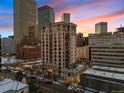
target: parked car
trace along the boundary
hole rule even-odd
[[[72,90],[76,88],[78,85],[79,84],[71,84],[68,88],[68,90]]]

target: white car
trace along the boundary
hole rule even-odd
[[[74,89],[76,92],[80,93],[84,92],[84,90],[80,88],[76,87],[78,88]]]
[[[53,81],[53,84],[59,85],[60,83],[56,81]]]
[[[68,90],[71,90],[77,87],[79,85],[77,84],[71,84],[68,88]]]

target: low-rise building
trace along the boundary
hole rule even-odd
[[[16,54],[16,43],[14,39],[15,38],[9,37],[7,38],[2,38],[1,42],[2,50],[2,55],[11,54]]]
[[[89,46],[86,46],[82,47],[77,47],[76,50],[76,57],[77,61],[78,61],[87,60],[85,59],[89,60],[90,59],[89,52]]]
[[[18,46],[17,49],[18,54],[17,52],[17,58],[27,60],[35,60],[41,58],[41,46],[40,45],[38,46],[30,46],[27,45],[23,46]]]
[[[0,80],[0,93],[29,93],[29,86],[26,84],[15,80],[9,79],[8,78],[6,79]]]
[[[86,92],[87,91],[88,91],[92,93],[114,93],[112,92],[119,93],[123,93],[124,91],[124,69],[122,68],[109,67],[103,66],[93,66],[93,67],[85,71],[81,76],[81,84]],[[103,91],[105,92],[100,92]]]
[[[33,59],[34,60],[40,58],[41,58],[41,45],[37,39],[35,37],[35,30],[34,26],[30,26],[32,27],[29,27],[29,32],[28,30],[29,34],[28,36],[23,36],[23,38],[20,44],[17,45],[17,58],[19,59],[32,60]]]

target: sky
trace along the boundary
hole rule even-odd
[[[123,27],[124,25],[124,0],[37,0],[37,7],[39,7],[47,4],[48,5],[54,8],[56,19],[57,22],[61,20],[61,15],[64,13],[70,13],[71,15],[71,22],[77,24],[77,32],[83,32],[85,37],[88,33],[94,33],[95,31],[95,24],[102,21],[108,22],[108,31],[110,32],[114,32],[118,26],[119,28],[121,24]],[[13,0],[0,0],[0,35],[1,33],[2,37],[6,37],[10,35],[13,35]]]

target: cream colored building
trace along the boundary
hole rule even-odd
[[[89,60],[89,46],[86,46],[82,47],[77,47],[76,50],[76,59],[82,61],[80,60],[87,59]]]
[[[120,32],[118,31],[114,33],[110,33],[95,35],[89,35],[89,44],[91,48],[91,59],[94,63],[94,64],[106,66],[122,67],[124,67],[124,32]]]
[[[47,25],[41,26],[41,36],[42,58],[42,62],[45,69],[51,69],[49,68],[53,69],[56,74],[61,77],[64,78],[62,74],[64,74],[63,69],[68,69],[70,64],[74,64],[75,63],[76,51],[76,25],[72,23],[56,22],[58,23],[54,23]]]

